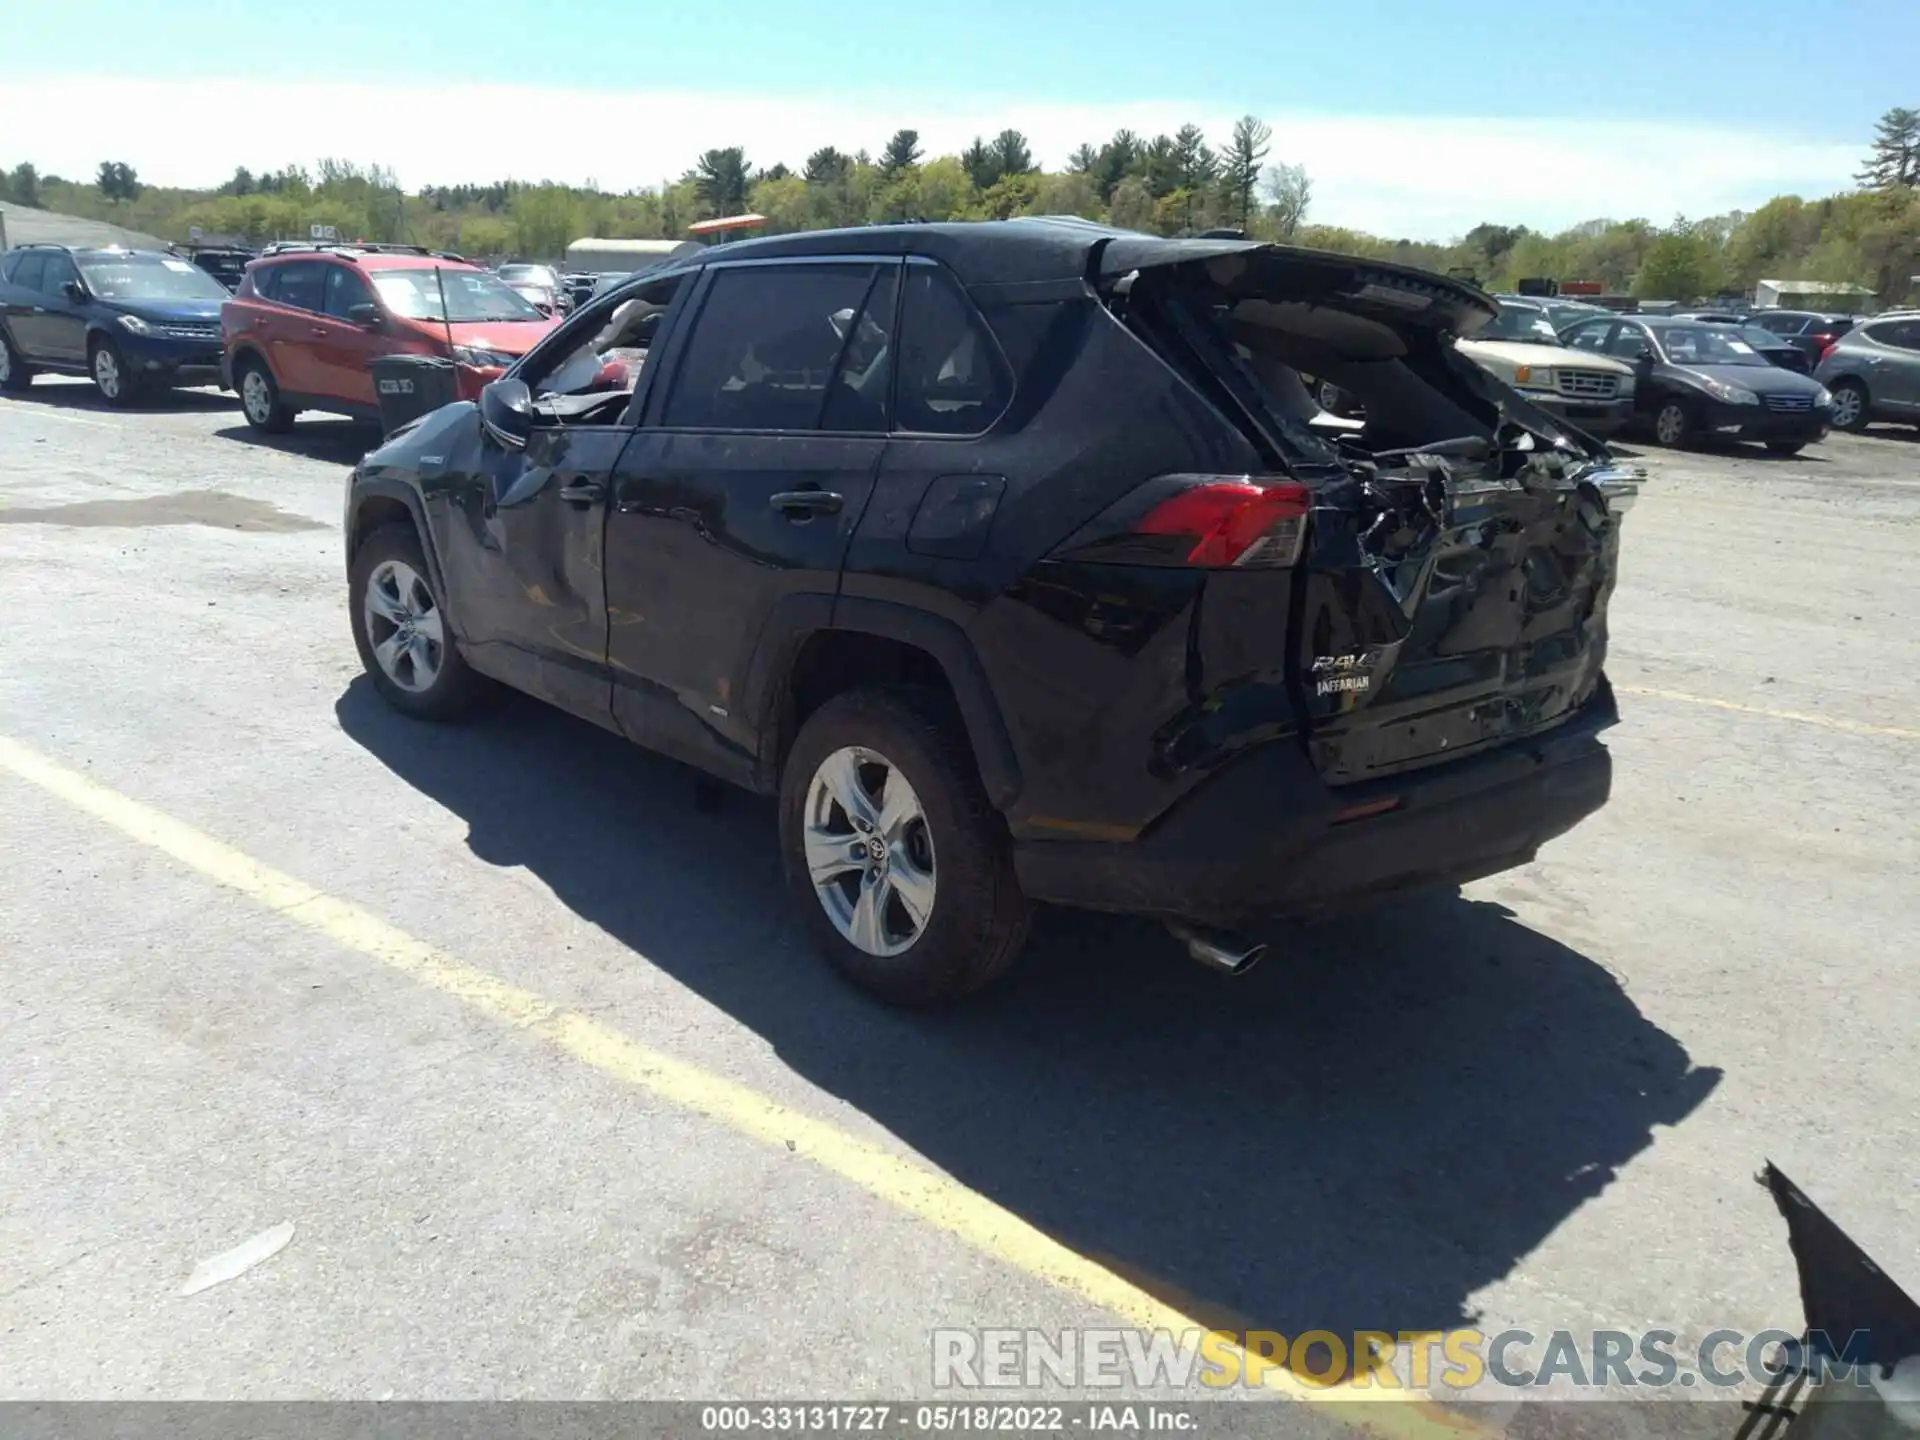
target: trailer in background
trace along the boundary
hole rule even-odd
[[[689,253],[698,253],[701,247],[696,241],[657,239],[610,239],[583,237],[566,246],[564,266],[569,273],[580,274],[630,273],[655,266]]]
[[[1874,292],[1869,288],[1852,284],[1804,280],[1762,279],[1757,282],[1754,297],[1755,309],[1807,310],[1822,313],[1866,313],[1874,308]]]

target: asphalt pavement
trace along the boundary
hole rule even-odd
[[[1771,1158],[1908,1284],[1919,1288],[1920,996],[1913,942],[1920,933],[1920,435],[1887,427],[1800,455],[1639,453],[1651,477],[1627,524],[1609,667],[1622,701],[1613,803],[1523,871],[1286,937],[1261,968],[1233,982],[1191,965],[1153,925],[1049,911],[1009,982],[947,1014],[897,1014],[854,994],[814,957],[780,887],[771,806],[742,795],[699,811],[689,771],[527,701],[461,727],[425,727],[387,711],[361,676],[346,625],[339,519],[346,471],[370,437],[318,416],[264,444],[216,392],[108,413],[83,385],[44,380],[0,405],[0,1398],[501,1399],[934,1398],[933,1333],[1215,1324],[1280,1332],[1671,1329],[1682,1353],[1715,1330],[1797,1329],[1800,1305],[1783,1225],[1753,1174]],[[1443,1413],[1301,1404],[1274,1433],[1431,1432]],[[185,1296],[196,1267],[290,1225],[280,1248]],[[1510,1407],[1474,1412],[1483,1431],[1529,1423]],[[1326,1398],[1282,1371],[1277,1398]]]

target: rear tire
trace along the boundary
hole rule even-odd
[[[1870,422],[1870,406],[1868,394],[1864,386],[1858,380],[1849,379],[1838,382],[1830,388],[1833,401],[1831,422],[1834,428],[1854,433],[1864,432]]]
[[[889,1003],[921,1007],[951,1001],[989,984],[1011,966],[1026,938],[1031,906],[1018,886],[1004,824],[983,791],[962,726],[939,692],[913,687],[877,687],[844,692],[823,704],[802,726],[783,768],[780,813],[781,850],[789,886],[822,953],[848,979]]]
[[[1669,399],[1662,402],[1655,412],[1653,422],[1654,437],[1659,444],[1671,448],[1683,448],[1693,443],[1696,432],[1696,421],[1690,408],[1683,400]]]
[[[272,375],[265,362],[250,355],[236,365],[235,380],[247,424],[261,433],[281,434],[290,430],[295,413],[284,404]]]
[[[144,391],[137,377],[130,371],[117,344],[110,337],[96,336],[89,345],[88,356],[89,373],[97,391],[107,404],[116,408],[129,408],[138,403]]]
[[[350,620],[355,644],[368,674],[379,693],[395,710],[420,719],[453,720],[472,712],[492,691],[491,682],[467,666],[446,620],[442,597],[435,593],[417,535],[410,524],[394,523],[377,528],[353,554],[349,580]]]
[[[1800,453],[1804,447],[1805,442],[1776,441],[1766,443],[1766,448],[1769,452],[1782,457],[1791,457]]]
[[[4,329],[0,329],[0,392],[17,393],[24,391],[31,385],[34,373],[15,349],[11,340]]]

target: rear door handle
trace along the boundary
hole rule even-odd
[[[604,485],[596,481],[577,481],[561,487],[558,492],[559,497],[567,503],[583,506],[598,503],[606,493]]]
[[[800,519],[809,517],[813,514],[826,514],[839,513],[845,499],[840,493],[817,490],[798,490],[771,494],[769,501],[772,507],[785,513],[791,518]]]

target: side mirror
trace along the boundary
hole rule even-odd
[[[1650,372],[1654,365],[1654,357],[1650,351],[1641,351],[1634,358],[1633,363],[1636,370],[1640,372]]]
[[[486,434],[504,449],[521,450],[525,448],[534,428],[531,391],[524,381],[503,377],[483,387],[478,402],[480,419]]]
[[[77,303],[85,302],[89,297],[85,286],[77,280],[69,280],[62,286],[62,292],[67,299]]]
[[[349,307],[346,314],[348,321],[363,328],[374,330],[384,329],[384,315],[379,305],[372,302],[362,302]]]

